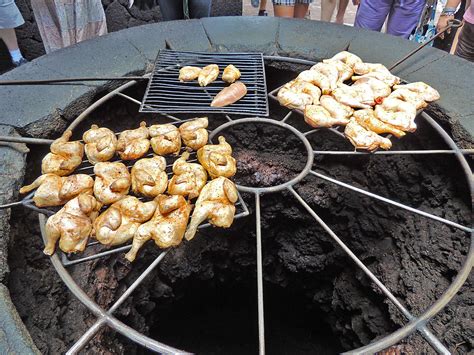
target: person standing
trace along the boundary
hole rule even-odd
[[[348,0],[321,0],[321,21],[330,22],[332,18],[336,5],[336,1],[338,4],[338,8],[336,16],[336,23],[340,24],[344,24],[344,17],[346,9],[348,5]]]
[[[354,5],[359,5],[357,11],[354,26],[369,29],[375,31],[380,31],[386,19],[387,21],[387,33],[408,39],[410,35],[417,25],[425,5],[426,0],[352,0]]]
[[[0,37],[4,42],[8,49],[13,65],[17,67],[28,62],[24,57],[23,57],[18,45],[16,34],[14,28],[24,24],[24,20],[18,8],[13,0],[0,0]]]
[[[163,21],[167,21],[185,19],[190,18],[197,19],[206,17],[210,17],[211,13],[212,0],[159,0],[160,11],[162,15]]]
[[[272,0],[274,9],[274,15],[278,17],[295,18],[305,18],[306,14],[307,14],[309,5],[314,0]]]
[[[31,4],[36,21],[46,52],[47,53],[102,35],[107,34],[107,29],[105,13],[102,4],[100,0],[32,0]]]

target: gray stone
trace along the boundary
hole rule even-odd
[[[197,51],[211,51],[211,45],[205,31],[201,21],[199,20],[182,20],[180,21],[161,22],[161,23],[155,25],[157,30],[160,34],[164,34],[172,49],[178,50]]]
[[[212,2],[211,17],[222,16],[242,16],[242,0],[213,0]]]

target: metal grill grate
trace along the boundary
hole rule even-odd
[[[214,112],[245,115],[268,116],[269,114],[263,58],[262,54],[254,53],[231,53],[219,54],[196,52],[183,52],[168,50],[160,50],[155,63],[155,67],[149,82],[139,112],[182,113],[209,113]],[[225,107],[210,107],[212,100],[228,84],[221,80],[222,71],[229,64],[235,65],[241,72],[240,80],[247,86],[248,94],[235,103]],[[220,71],[218,79],[205,87],[199,87],[197,80],[181,83],[178,79],[180,68],[188,65],[202,67],[210,64],[218,64]]]

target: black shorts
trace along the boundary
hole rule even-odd
[[[458,39],[458,44],[455,51],[455,55],[456,55],[469,61],[474,62],[474,24],[465,21]]]

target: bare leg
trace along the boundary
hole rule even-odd
[[[274,15],[277,17],[281,17],[292,18],[294,17],[294,13],[295,7],[291,6],[278,5],[274,5]]]
[[[266,10],[267,0],[261,0],[260,2],[260,6],[259,11],[264,11]]]
[[[308,11],[309,4],[296,4],[294,8],[294,18],[305,18],[306,15]]]
[[[321,3],[321,21],[330,22],[332,18],[336,5],[336,0],[322,0]],[[346,7],[347,5],[347,0],[346,1]]]
[[[346,9],[348,5],[348,0],[339,0],[338,9],[336,16],[336,23],[340,24],[344,24],[344,17]]]
[[[0,29],[0,37],[5,43],[9,51],[17,50],[19,49],[16,34],[14,29]]]

